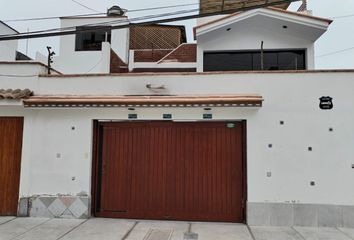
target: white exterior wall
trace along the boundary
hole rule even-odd
[[[354,162],[354,114],[352,110],[354,103],[354,72],[316,72],[314,73],[252,73],[163,75],[129,75],[115,76],[64,78],[59,77],[41,78],[32,85],[37,94],[119,95],[134,94],[150,94],[145,84],[164,85],[167,89],[163,94],[189,95],[200,94],[237,94],[254,93],[261,94],[265,100],[262,108],[212,108],[214,120],[247,120],[247,156],[248,202],[286,202],[353,205],[354,193],[351,189],[354,181],[354,171],[351,166]],[[20,196],[31,196],[37,194],[76,194],[83,191],[90,194],[92,147],[92,119],[127,120],[128,109],[113,108],[109,109],[25,109],[21,107],[0,107],[0,116],[13,115],[25,116],[25,122]],[[202,120],[203,108],[181,109],[169,109],[136,109],[140,120],[161,120],[163,113],[172,113],[174,119],[191,120]],[[320,96],[330,96],[334,98],[334,109],[329,111],[320,110],[318,106]],[[13,81],[1,81],[2,86],[8,88],[26,85],[26,79]],[[310,181],[316,181],[316,186],[310,186]],[[267,177],[267,172],[271,172],[273,177]],[[284,121],[286,125],[280,125],[279,121]],[[307,147],[312,147],[313,151],[309,152]],[[267,144],[272,144],[274,148],[269,148]],[[330,133],[329,128],[335,129]]]
[[[1,88],[6,88],[7,84],[11,86],[8,88],[25,88],[29,87],[33,88],[33,87],[37,88],[38,80],[38,75],[42,74],[46,74],[47,71],[45,66],[39,63],[31,61],[17,61],[15,62],[0,62],[0,75],[10,75],[10,77],[4,76],[0,77],[0,84]]]
[[[103,70],[109,68],[109,61],[107,66],[101,66],[107,63],[106,59],[102,59],[102,51],[75,51],[75,43],[76,35],[69,35],[60,37],[60,45],[59,56],[55,57],[54,58],[53,68],[65,74],[90,73],[109,73],[109,71]],[[118,29],[116,30],[112,30],[111,35],[111,47],[115,52],[124,62],[128,63],[129,29]],[[61,21],[61,27],[67,27],[78,26],[88,24],[95,24],[116,21],[121,21],[126,20],[125,18],[107,17],[105,18],[85,18],[63,19]],[[112,23],[105,25],[114,25]]]
[[[10,41],[4,41],[0,42],[0,61],[15,61],[16,57],[16,52],[18,48],[18,42],[17,40],[14,40]],[[15,31],[0,23],[0,35],[15,34],[17,33]]]

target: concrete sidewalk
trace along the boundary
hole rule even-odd
[[[216,240],[220,239],[225,240],[354,240],[354,229],[331,228],[283,227],[251,227],[241,224],[217,223],[196,223],[165,221],[141,221],[112,219],[94,218],[87,220],[65,219],[25,218],[5,217],[0,217],[0,240],[8,240],[13,239],[20,240],[56,240],[60,239],[65,240],[140,240],[183,240],[185,232],[190,231],[198,234],[198,240]]]

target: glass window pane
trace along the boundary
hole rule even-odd
[[[110,29],[109,31],[95,30],[97,31],[90,31],[80,32],[76,34],[76,41],[75,50],[78,51],[98,51],[102,49],[102,44],[106,39],[106,33],[107,35],[107,41],[111,43],[111,33]],[[81,28],[76,28],[79,29],[85,29],[85,27],[79,27]]]
[[[259,52],[255,53],[252,54],[253,58],[253,70],[258,71],[256,70],[261,70],[261,53]]]
[[[252,70],[252,54],[250,53],[245,53],[241,52],[239,53],[235,53],[229,52],[231,53],[206,53],[204,56],[204,71],[231,71],[248,70]]]
[[[209,53],[204,53],[204,71],[242,71],[257,70],[261,70],[261,55],[260,51],[252,51],[248,52],[231,52]],[[264,51],[263,56],[263,70],[301,70],[306,69],[305,58],[305,50],[280,50],[278,51]]]
[[[278,54],[275,52],[265,52],[264,55],[264,70],[279,70],[278,63]]]
[[[304,52],[302,51],[290,51],[288,52],[279,52],[279,69],[282,70],[303,70],[305,69],[304,56]]]

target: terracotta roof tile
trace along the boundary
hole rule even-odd
[[[132,106],[137,107],[196,107],[200,106],[231,107],[241,107],[256,106],[261,107],[263,100],[262,96],[255,94],[243,94],[241,95],[212,95],[190,96],[114,96],[35,96],[23,101],[25,107],[130,107]]]
[[[29,97],[33,95],[33,93],[31,90],[27,89],[22,89],[24,90],[18,89],[0,89],[0,100],[3,99],[12,99],[16,100],[29,98]]]

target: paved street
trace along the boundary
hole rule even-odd
[[[94,218],[88,220],[66,219],[26,218],[4,217],[0,217],[0,240],[56,240],[60,239],[65,240],[126,240],[184,240],[184,233],[189,231],[198,234],[198,240],[215,240],[219,239],[226,240],[354,240],[354,229],[331,228],[283,227],[248,227],[242,224],[214,223],[198,223],[159,221],[141,221],[112,219]]]

